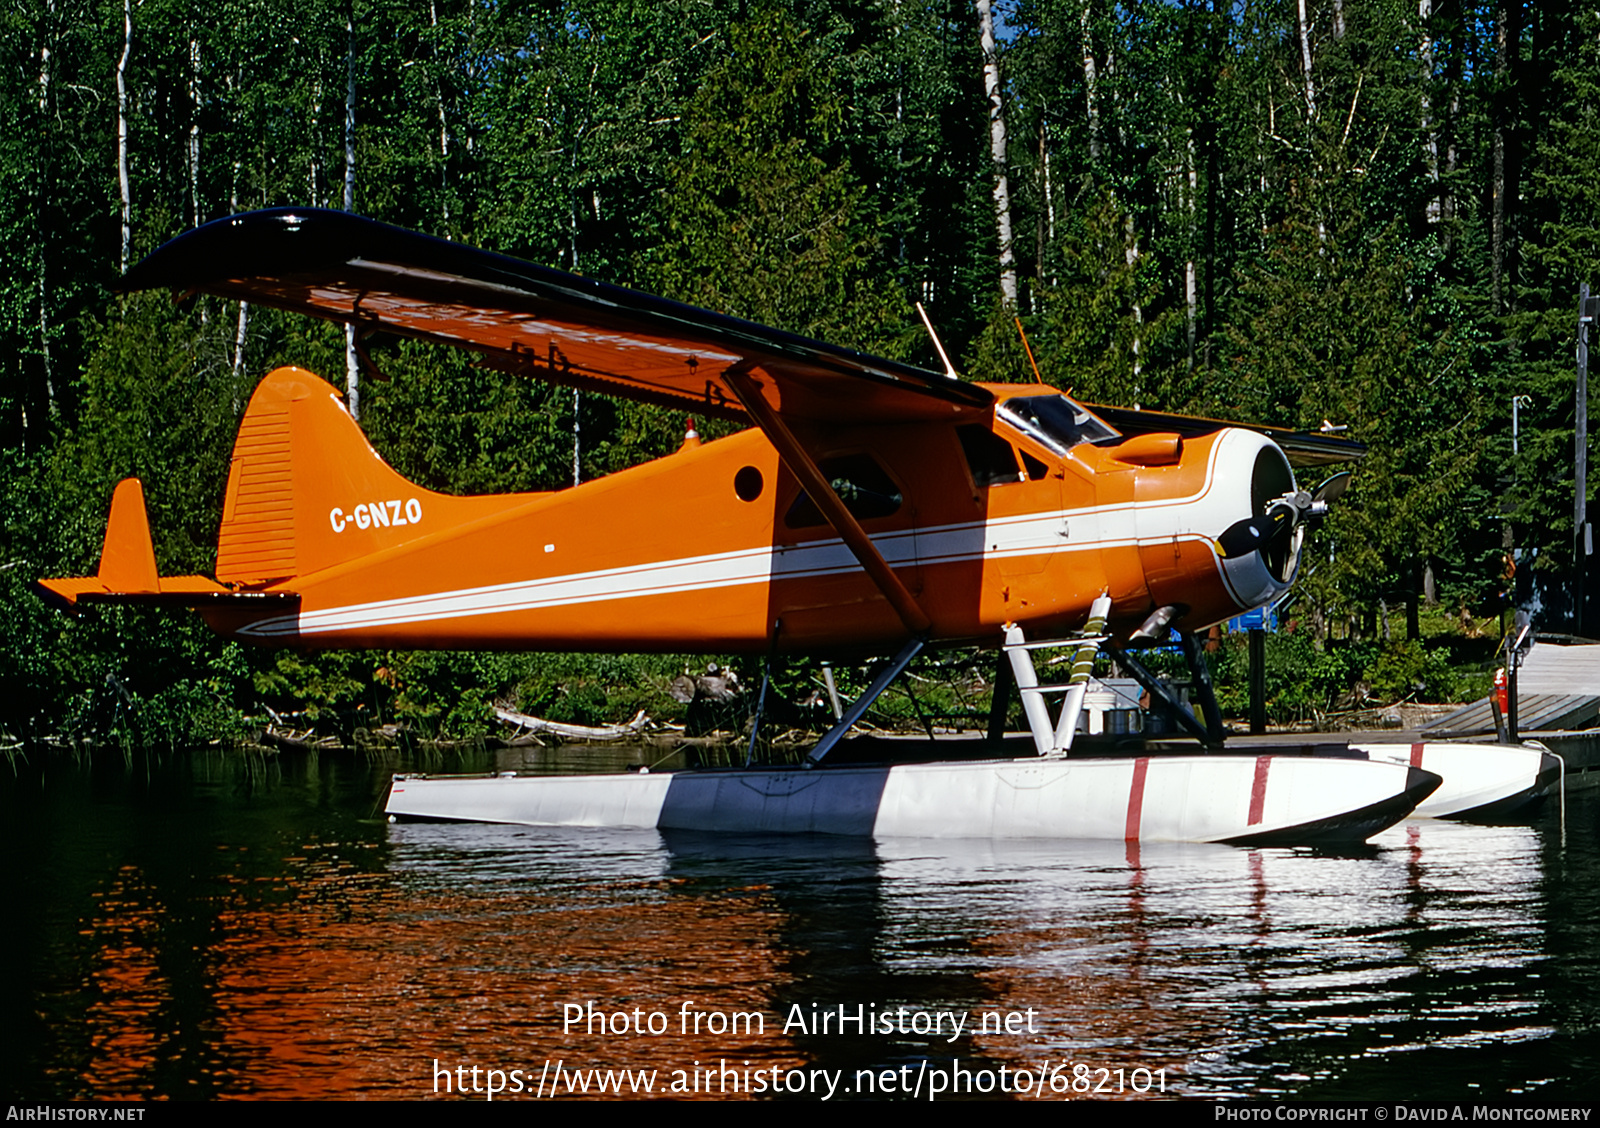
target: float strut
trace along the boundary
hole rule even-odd
[[[1224,744],[1226,732],[1222,724],[1220,710],[1216,699],[1209,666],[1193,632],[1185,631],[1174,631],[1191,672],[1193,687],[1196,691],[1203,711],[1206,734],[1205,742],[1208,746],[1219,747]]]
[[[998,655],[996,670],[992,687],[991,706],[986,739],[991,746],[999,746],[1006,736],[1006,724],[1010,701],[1016,688],[1016,682],[1008,655],[1003,649]]]
[[[925,646],[924,638],[911,638],[901,649],[879,672],[865,692],[852,702],[835,725],[829,730],[809,753],[807,762],[811,766],[819,766],[830,751]]]
[[[1070,750],[1092,673],[1094,660],[1103,639],[1099,634],[1111,607],[1110,597],[1103,594],[1093,602],[1085,632],[1070,641],[1027,643],[1020,625],[1010,624],[1005,629],[1003,649],[1009,659],[1014,680],[1022,700],[1024,713],[1039,756],[1061,758]],[[1075,645],[1071,675],[1067,684],[1041,686],[1030,652],[1033,647],[1053,647],[1060,645]],[[1057,692],[1065,693],[1058,724],[1052,724],[1045,696]]]
[[[1143,688],[1149,692],[1153,701],[1159,700],[1165,704],[1171,714],[1187,731],[1204,745],[1211,747],[1221,744],[1220,735],[1214,742],[1206,726],[1201,724],[1192,710],[1173,693],[1170,687],[1128,652],[1108,643],[1105,648],[1119,665],[1135,678]]]

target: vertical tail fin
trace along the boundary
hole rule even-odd
[[[267,375],[251,398],[234,447],[219,538],[216,574],[221,582],[254,586],[304,575],[388,546],[395,540],[382,533],[418,521],[434,495],[407,482],[381,459],[344,407],[334,388],[313,374],[297,368],[280,368]]]
[[[385,463],[350,416],[334,387],[309,372],[285,367],[268,374],[251,398],[234,447],[219,538],[216,576],[225,584],[256,588],[303,576],[390,549],[455,525],[525,504],[533,494],[460,497],[440,494],[412,484]]]

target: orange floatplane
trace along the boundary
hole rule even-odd
[[[982,385],[332,211],[282,209],[224,218],[173,240],[128,273],[124,287],[197,290],[477,351],[486,363],[532,378],[751,423],[752,428],[565,491],[454,497],[413,486],[382,462],[330,384],[299,368],[272,371],[252,396],[233,452],[214,577],[158,577],[138,481],[118,485],[97,576],[40,581],[58,602],[136,601],[196,608],[220,634],[266,645],[895,654],[810,756],[818,771],[677,772],[665,776],[396,781],[390,813],[419,817],[860,833],[1039,834],[1252,841],[1360,839],[1405,815],[1438,778],[1379,757],[1204,756],[1069,757],[1095,647],[1107,646],[1159,696],[1167,691],[1128,650],[1172,634],[1193,654],[1192,632],[1279,598],[1294,580],[1302,537],[1343,486],[1341,475],[1314,493],[1298,488],[1290,465],[1343,461],[1361,450],[1343,440],[1150,413],[1092,411],[1045,385]],[[1021,761],[832,768],[826,758],[867,707],[924,647],[977,644],[1005,649],[1038,754]],[[1077,672],[1062,686],[1040,686],[1029,653],[1041,645],[1081,647]],[[1207,744],[1222,743],[1215,706],[1179,716]]]

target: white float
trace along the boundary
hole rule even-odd
[[[887,837],[1050,838],[1215,842],[1248,845],[1315,845],[1361,842],[1403,818],[1440,785],[1438,775],[1397,758],[1215,754],[991,761],[813,768],[769,768],[562,776],[394,776],[386,810],[394,818],[734,833],[821,834]]]
[[[1547,795],[1554,794],[1562,785],[1562,760],[1542,745],[1528,743],[1519,745],[1421,742],[1406,744],[1364,744],[1351,746],[1370,756],[1406,764],[1437,774],[1443,779],[1440,787],[1417,807],[1413,817],[1452,819],[1490,819],[1510,816]]]

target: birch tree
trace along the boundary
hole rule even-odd
[[[133,33],[131,0],[123,0],[123,32],[122,49],[116,69],[117,117],[117,169],[120,199],[120,237],[119,271],[125,274],[129,265],[132,223],[132,203],[128,159],[128,108],[127,71],[132,51]]]
[[[1000,287],[1005,308],[1014,310],[1017,305],[1017,275],[1013,242],[1006,128],[998,58],[995,41],[991,0],[977,0],[985,93],[988,109],[990,158],[992,166],[994,210],[999,247],[998,260]]]
[[[346,47],[347,75],[344,122],[344,155],[343,210],[353,212],[355,203],[356,163],[355,133],[356,123],[356,44],[354,8],[353,0],[346,9]],[[353,320],[345,325],[345,357],[347,376],[347,405],[353,419],[360,420],[360,362],[356,341],[357,328]]]

